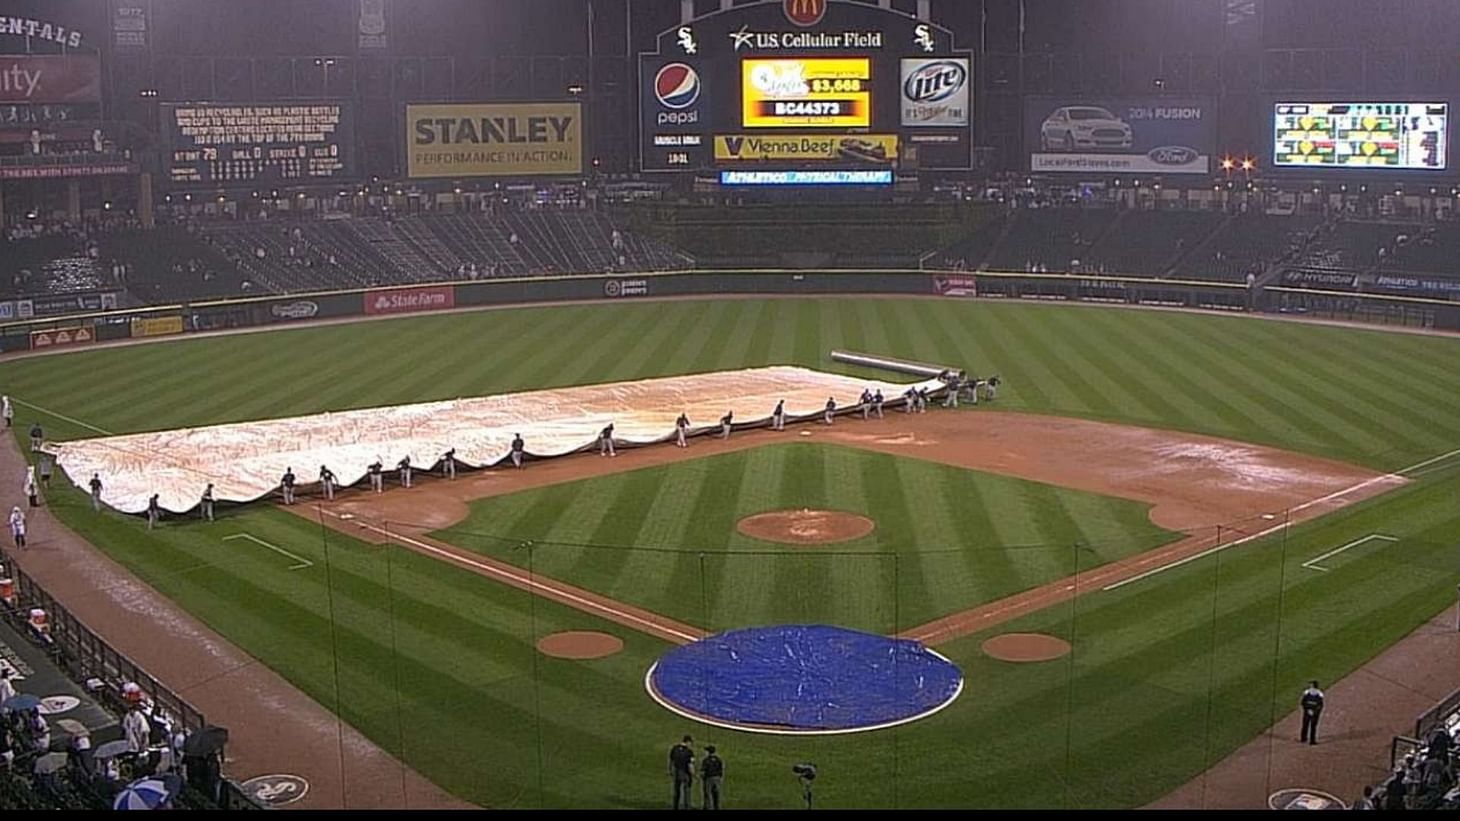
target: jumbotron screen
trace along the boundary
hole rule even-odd
[[[842,127],[865,128],[871,124],[870,60],[866,58],[801,58],[797,59],[747,59],[742,62],[743,126],[747,128],[790,127]]]
[[[163,126],[169,152],[166,158],[168,178],[174,184],[278,183],[299,181],[316,182],[354,177],[350,108],[336,103],[275,103],[255,104],[168,104],[163,107]]]
[[[1274,105],[1274,164],[1278,166],[1403,169],[1441,171],[1447,168],[1448,124],[1448,105],[1444,103],[1383,102],[1371,103],[1298,103],[1285,102]]]

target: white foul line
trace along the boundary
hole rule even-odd
[[[246,533],[231,535],[223,538],[224,542],[236,539],[246,539],[294,560],[298,563],[288,569],[292,570],[301,569],[313,566],[313,562],[268,542]]]
[[[488,575],[507,579],[527,587],[534,592],[540,591],[550,594],[548,598],[559,597],[569,600],[580,608],[608,616],[612,620],[626,620],[651,633],[666,633],[689,642],[697,641],[699,637],[640,617],[633,613],[615,609],[604,604],[578,596],[566,590],[542,583],[535,579],[504,568],[483,563],[401,534],[358,521],[359,527],[411,545],[416,548],[456,563],[482,571]],[[322,511],[341,520],[347,517],[328,511]]]
[[[1101,591],[1111,591],[1229,548],[1238,546],[1275,533],[1290,525],[1289,520],[1240,539],[1217,546],[1174,562],[1104,586]],[[1289,509],[1289,513],[1297,512],[1368,487],[1379,482],[1402,480],[1406,474],[1460,454],[1459,448],[1388,474],[1379,475],[1342,489],[1308,501]]]
[[[79,420],[18,399],[11,400],[16,404],[25,406],[42,413],[92,431],[108,436],[116,435],[111,432]]]
[[[1372,540],[1380,540],[1388,542],[1397,542],[1398,538],[1382,534],[1370,534],[1321,555],[1303,563],[1301,567],[1322,572],[1329,572],[1329,568],[1318,566],[1319,562]]]

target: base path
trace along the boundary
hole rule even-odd
[[[210,722],[227,727],[230,735],[224,772],[239,782],[263,774],[288,773],[308,780],[310,787],[304,798],[286,807],[303,809],[470,808],[395,759],[263,664],[223,638],[54,519],[45,507],[28,509],[29,548],[15,557],[21,568],[103,639],[203,712]],[[0,475],[21,476],[26,464],[12,436],[0,443]],[[15,503],[24,505],[17,488]]]
[[[1325,687],[1325,706],[1319,726],[1319,744],[1312,746],[1299,742],[1301,713],[1295,708],[1268,731],[1247,743],[1197,778],[1148,806],[1154,809],[1265,809],[1269,795],[1283,789],[1316,789],[1332,794],[1349,803],[1361,795],[1364,786],[1379,784],[1389,773],[1390,744],[1394,735],[1412,733],[1414,719],[1460,686],[1460,631],[1456,631],[1456,610],[1452,606],[1339,682]],[[1279,693],[1296,707],[1299,693]]]

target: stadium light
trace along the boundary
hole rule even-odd
[[[1225,171],[1230,171],[1234,168],[1235,164],[1231,157],[1224,157],[1221,162],[1221,168]]]
[[[1244,171],[1249,171],[1253,170],[1255,163],[1249,158],[1244,158],[1241,162],[1241,169]]]
[[[103,201],[102,206],[103,210],[111,210],[112,206],[112,201]]]
[[[567,86],[567,92],[575,97],[580,96],[584,90],[583,84],[575,82]]]

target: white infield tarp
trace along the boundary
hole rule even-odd
[[[127,513],[142,513],[155,492],[163,509],[180,514],[195,508],[206,485],[212,481],[218,501],[251,502],[277,491],[285,469],[292,469],[301,488],[316,483],[321,464],[330,467],[342,487],[365,480],[370,464],[379,460],[392,480],[397,463],[408,455],[416,471],[438,464],[446,451],[455,448],[459,465],[487,467],[507,459],[513,437],[520,433],[530,456],[552,457],[595,448],[600,430],[613,423],[615,444],[639,445],[672,440],[678,414],[687,412],[694,432],[718,427],[721,416],[732,410],[735,426],[765,424],[778,400],[785,400],[788,419],[820,417],[830,396],[842,412],[856,406],[864,389],[882,390],[889,407],[898,403],[912,384],[935,392],[944,386],[936,380],[902,384],[852,378],[789,365],[451,400],[51,443],[45,447],[72,482],[85,491],[93,472],[101,477],[103,503]]]

